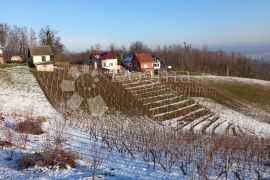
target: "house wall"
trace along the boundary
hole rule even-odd
[[[36,64],[34,63],[38,63],[42,62],[42,56],[33,56],[33,63]],[[50,56],[48,55],[45,56],[46,61],[50,61]]]
[[[108,59],[106,60],[101,60],[101,67],[107,69],[113,70],[117,70],[118,68],[118,63],[117,59]]]
[[[37,72],[38,71],[50,71],[50,72],[54,71],[54,65],[52,64],[48,64],[46,65],[36,65]]]
[[[0,64],[4,64],[5,63],[4,58],[3,56],[0,56]]]
[[[140,68],[142,69],[146,69],[153,68],[153,63],[147,62],[142,62],[144,63],[140,63]]]
[[[153,62],[146,62],[140,63],[139,61],[136,57],[132,60],[134,61],[132,62],[134,67],[137,67],[143,70],[144,69],[150,69],[148,68],[152,69],[153,67]]]
[[[156,69],[160,69],[160,62],[154,62],[153,64],[153,68]],[[155,67],[155,65],[156,65],[156,66]]]

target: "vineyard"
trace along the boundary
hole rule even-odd
[[[148,78],[141,74],[136,74],[132,76],[116,76],[114,80],[121,84],[122,87],[126,90],[142,104],[146,111],[148,116],[154,120],[163,124],[171,126],[180,129],[190,123],[194,121],[200,121],[216,119],[218,118],[214,116],[214,113],[210,110],[195,102],[194,100],[177,94],[165,85],[159,81],[155,79]]]
[[[63,68],[63,70],[51,73],[49,72],[34,72],[41,86],[44,90],[51,103],[56,107],[61,108],[60,106],[76,93],[82,98],[79,107],[80,110],[88,111],[87,104],[87,99],[99,95],[103,98],[109,108],[110,113],[114,113],[118,112],[126,114],[132,114],[137,116],[146,115],[159,123],[180,129],[193,122],[197,124],[201,122],[207,121],[211,124],[218,119],[211,110],[195,102],[195,100],[178,95],[173,91],[157,80],[147,77],[141,73],[132,73],[132,75],[120,75],[114,76],[112,80],[101,73],[97,73],[93,78],[91,69],[88,73],[78,75],[74,81],[74,79],[69,71],[72,67],[67,68]],[[73,81],[75,85],[74,91],[63,91],[61,86],[63,81]],[[83,84],[97,84],[91,91],[85,91],[85,88]],[[84,71],[83,67],[75,66],[79,73]],[[98,82],[95,82],[95,78],[98,78]],[[207,122],[206,126],[210,126]]]
[[[204,97],[212,99],[219,103],[224,105],[236,111],[238,111],[248,116],[257,118],[258,119],[263,122],[270,122],[270,116],[268,113],[241,102],[235,99],[223,92],[214,87],[210,86],[206,83],[197,79],[187,76],[186,71],[185,73],[181,72],[171,72],[170,74],[165,76],[161,76],[159,79],[168,86],[180,95],[182,95],[186,97]]]
[[[161,76],[157,78],[148,77],[141,73],[118,74],[111,77],[99,71],[93,71],[90,66],[63,66],[60,71],[50,72],[33,72],[49,100],[55,108],[66,114],[67,104],[73,97],[78,97],[77,108],[75,112],[82,111],[86,113],[91,113],[91,109],[88,102],[90,98],[101,96],[108,107],[107,114],[122,114],[131,117],[135,117],[146,116],[162,125],[168,126],[176,130],[194,131],[202,133],[219,134],[223,134],[235,136],[247,134],[252,135],[257,134],[254,130],[247,126],[243,127],[239,125],[237,118],[233,117],[220,117],[219,112],[191,97],[208,97],[228,106],[231,109],[242,112],[249,117],[244,116],[240,119],[255,117],[260,117],[261,121],[268,122],[270,116],[253,110],[247,106],[227,96],[215,89],[193,81],[186,82],[177,80],[180,76],[171,77],[169,76],[165,77]],[[74,88],[63,90],[63,82],[74,84]]]
[[[186,96],[181,96],[166,86],[164,82],[135,73],[131,73],[129,77],[122,75],[109,77],[104,74],[83,74],[84,70],[79,65],[75,74],[70,72],[70,67],[52,73],[34,72],[35,76],[52,105],[62,113],[58,113],[50,106],[32,74],[26,68],[20,71],[20,68],[3,71],[6,78],[0,79],[3,84],[0,88],[5,95],[3,100],[10,103],[1,110],[3,114],[3,125],[14,121],[14,117],[8,118],[7,113],[15,109],[21,111],[26,109],[30,104],[34,104],[35,114],[50,117],[50,125],[47,134],[51,139],[48,143],[53,144],[56,139],[60,139],[62,148],[79,156],[82,160],[92,162],[97,159],[103,162],[102,170],[114,174],[116,178],[136,178],[142,179],[147,176],[151,179],[165,178],[174,179],[226,179],[258,179],[266,177],[270,174],[269,161],[269,124],[253,121],[244,116],[244,122],[234,120],[240,115],[225,119],[222,113],[215,110],[216,104],[211,107],[204,101]],[[100,92],[110,110],[101,117],[88,114],[88,104],[86,99],[97,96]],[[62,107],[64,102],[68,100],[75,93],[83,97],[79,109],[72,114]],[[91,87],[96,91],[90,92],[86,91],[85,86],[76,85],[76,80],[82,84],[86,81],[91,82]],[[190,121],[185,117],[200,110],[208,110],[208,114],[203,114],[199,117],[190,116]],[[68,81],[75,81],[75,89],[63,88],[63,79],[66,85]],[[29,144],[35,143],[36,136],[29,136]],[[16,119],[21,119],[24,115],[17,112]],[[181,109],[188,109],[187,111],[178,111],[174,104]],[[18,103],[13,103],[20,99],[21,106],[17,107]],[[234,110],[229,111],[223,107],[228,115]],[[17,74],[24,74],[19,80]],[[35,147],[35,152],[42,147]],[[189,106],[198,108],[190,110]],[[260,130],[265,134],[259,134]],[[250,127],[244,125],[249,123]],[[75,90],[70,92],[66,90]],[[25,92],[20,95],[21,91]],[[96,86],[92,86],[95,82]],[[15,94],[17,98],[13,98]]]

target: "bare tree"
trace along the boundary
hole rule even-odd
[[[19,53],[22,57],[23,55],[23,59],[26,59],[27,55],[28,43],[29,45],[28,31],[27,27],[24,26],[19,28],[17,27],[16,27],[19,38]]]
[[[96,44],[95,45],[95,49],[96,51],[100,51],[102,48],[102,46],[98,43]]]
[[[1,46],[5,47],[8,39],[8,36],[10,29],[9,25],[6,23],[0,23],[0,46]]]
[[[130,48],[130,53],[139,53],[148,52],[149,50],[149,49],[145,43],[144,45],[141,41],[137,41],[132,43],[131,43],[130,47],[129,50]]]
[[[44,45],[48,45],[51,46],[53,52],[55,56],[59,55],[64,49],[64,45],[62,44],[60,36],[58,36],[58,32],[55,30],[51,28],[48,25],[46,26],[40,30],[39,35],[40,44]]]
[[[112,52],[116,52],[117,50],[117,48],[112,42],[109,47],[109,50]]]
[[[91,150],[92,156],[91,154],[92,167],[91,165],[92,169],[92,179],[94,180],[97,172],[98,172],[102,165],[103,164],[105,163],[109,156],[108,155],[106,156],[102,151],[101,152],[97,143],[92,143],[91,146]]]
[[[37,43],[37,39],[36,32],[31,28],[29,32],[29,44],[32,45],[36,45]]]

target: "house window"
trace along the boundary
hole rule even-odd
[[[106,67],[106,63],[103,63],[103,66]]]
[[[144,68],[147,68],[147,65],[145,63]]]
[[[109,66],[113,66],[113,62],[111,62],[110,61]]]
[[[46,61],[46,56],[42,56],[42,62]]]

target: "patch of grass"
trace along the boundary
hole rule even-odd
[[[260,85],[254,85],[241,83],[227,82],[209,82],[209,84],[229,95],[235,99],[236,99],[247,104],[250,104],[263,109],[269,112],[270,112],[270,87],[268,87]]]
[[[0,69],[11,68],[11,67],[22,66],[26,66],[26,64],[22,63],[16,64],[18,63],[7,64],[9,63],[5,64],[0,64]]]
[[[195,72],[183,71],[179,71],[175,70],[175,71],[170,70],[169,73],[171,75],[185,75],[196,76],[207,75],[207,73]]]

